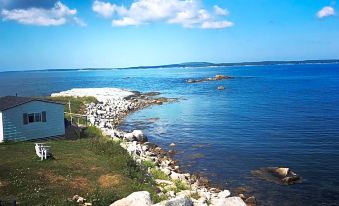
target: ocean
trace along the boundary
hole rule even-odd
[[[200,174],[209,178],[213,184],[234,190],[240,187],[255,195],[260,205],[275,206],[291,206],[314,205],[329,206],[339,205],[339,64],[306,64],[300,65],[252,66],[195,68],[133,69],[50,71],[0,72],[0,95],[41,96],[74,88],[90,88],[115,87],[146,92],[151,91],[161,92],[163,96],[180,98],[178,102],[150,107],[130,115],[120,127],[124,129],[141,129],[146,133],[150,140],[167,149],[172,141],[177,145],[175,157],[179,162],[183,170]],[[251,171],[261,167],[288,167],[303,178],[303,183],[289,186],[275,184],[252,176]],[[229,75],[235,78],[222,81],[213,81],[189,84],[184,80],[212,77],[217,74]],[[224,86],[225,90],[217,90],[217,86]]]

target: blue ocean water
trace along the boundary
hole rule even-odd
[[[0,96],[8,95],[39,96],[74,88],[101,87],[117,87],[143,91],[160,91],[163,96],[181,98],[176,103],[153,106],[130,115],[122,125],[124,129],[136,128],[144,130],[152,141],[166,148],[172,142],[177,143],[175,158],[179,160],[184,170],[200,173],[210,178],[213,183],[233,189],[241,186],[245,187],[255,195],[261,205],[339,205],[339,64],[308,64],[303,65],[252,66],[242,67],[188,68],[109,70],[85,71],[60,71],[14,72],[0,73]],[[287,186],[277,185],[251,176],[251,170],[272,166],[280,166],[289,167],[304,178],[303,184]],[[186,83],[185,79],[211,77],[217,74],[223,74],[237,77],[229,80],[191,84]],[[224,86],[226,90],[218,91],[217,86]]]

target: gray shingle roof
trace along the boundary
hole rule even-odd
[[[5,96],[0,98],[0,111],[3,111],[20,105],[33,101],[40,101],[52,103],[58,104],[62,104],[62,103],[50,101],[49,100],[41,99],[26,97],[9,96]]]

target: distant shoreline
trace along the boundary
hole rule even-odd
[[[192,68],[215,67],[223,67],[246,66],[266,66],[273,65],[271,66],[278,65],[295,65],[318,64],[339,64],[339,59],[330,59],[326,60],[311,60],[289,61],[267,61],[249,62],[227,63],[221,63],[199,62],[192,62],[176,64],[161,65],[155,66],[144,66],[126,67],[104,68],[84,68],[62,69],[48,69],[26,70],[18,71],[14,70],[4,71],[0,71],[0,73],[19,72],[30,72],[53,71],[82,71],[111,70],[136,69],[152,69],[175,68]]]

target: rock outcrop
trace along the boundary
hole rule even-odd
[[[188,83],[197,83],[201,82],[214,81],[218,81],[227,79],[231,79],[233,77],[222,75],[215,75],[215,77],[204,78],[200,79],[189,79],[185,81]]]
[[[252,175],[253,175],[262,179],[279,184],[288,185],[300,183],[302,183],[302,178],[298,175],[292,171],[288,168],[272,167],[269,167],[265,168],[261,168],[257,170],[252,171]]]
[[[138,192],[135,192],[131,194],[125,198],[122,199],[117,201],[110,205],[111,206],[149,206],[153,205],[153,203],[150,196],[150,193],[146,191],[142,191]]]

